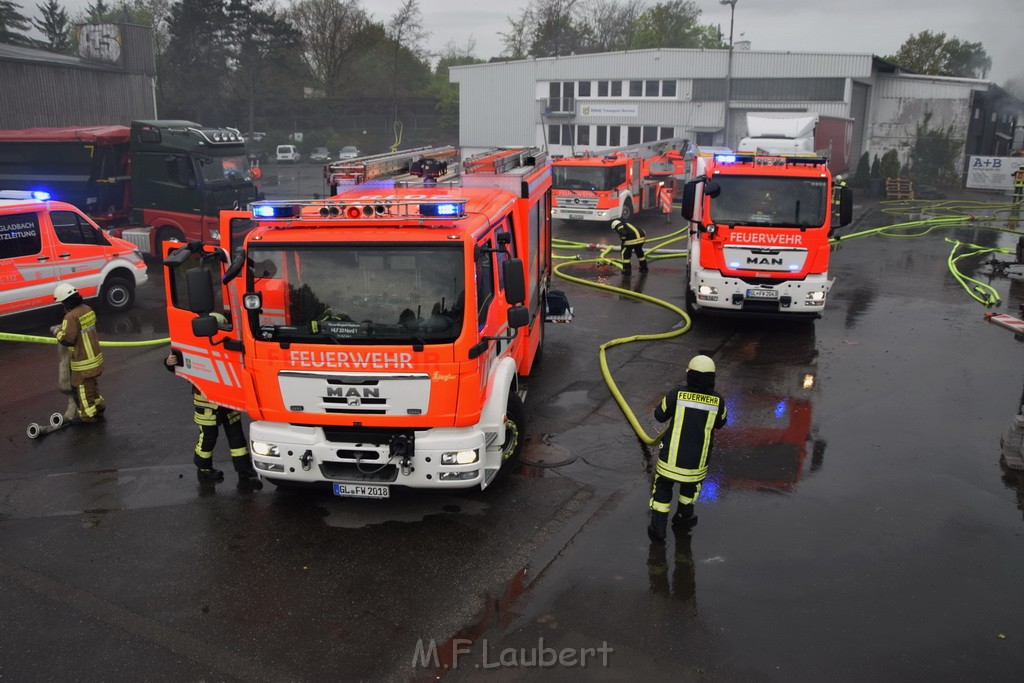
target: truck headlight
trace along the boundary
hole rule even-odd
[[[825,291],[809,291],[806,296],[807,300],[814,301],[823,301],[825,298]]]
[[[478,459],[478,454],[476,450],[462,450],[455,452],[446,452],[441,454],[441,465],[466,465],[475,463]]]
[[[256,455],[266,457],[280,457],[280,452],[279,448],[277,445],[266,442],[253,440],[251,443],[251,451]]]
[[[706,285],[700,285],[698,288],[698,293],[703,296],[717,295],[717,288],[712,286]]]
[[[219,228],[211,228],[209,232],[212,240],[220,241],[220,232]]]

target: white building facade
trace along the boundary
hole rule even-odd
[[[452,68],[449,79],[460,86],[460,145],[471,151],[506,145],[535,145],[566,156],[681,136],[701,145],[734,147],[747,134],[745,113],[753,111],[809,112],[852,121],[845,159],[832,159],[837,171],[853,170],[862,152],[881,155],[890,148],[898,149],[904,161],[924,112],[930,112],[930,127],[951,126],[969,154],[1001,154],[1000,133],[1011,138],[1021,105],[988,81],[904,75],[895,67],[869,54],[835,54],[734,50],[730,75],[727,50],[658,49],[497,62]]]

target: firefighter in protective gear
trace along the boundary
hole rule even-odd
[[[237,474],[240,487],[262,488],[262,483],[254,469],[247,441],[242,428],[241,415],[239,411],[220,406],[212,402],[193,385],[192,394],[194,409],[194,421],[199,427],[199,437],[194,450],[193,461],[197,469],[197,477],[200,482],[218,482],[224,480],[224,472],[213,467],[213,453],[218,437],[219,427],[223,426],[228,442],[232,464]],[[178,351],[172,350],[165,360],[165,367],[173,373],[175,367],[183,363]],[[214,314],[220,320],[226,320],[221,314]]]
[[[63,305],[65,313],[62,323],[50,329],[59,343],[68,347],[72,395],[77,407],[77,422],[94,422],[104,417],[105,401],[99,393],[97,381],[103,370],[103,357],[96,328],[96,314],[83,300],[76,288],[66,283],[59,283],[54,290],[54,300]]]
[[[1012,174],[1013,182],[1013,201],[1015,204],[1021,202],[1024,197],[1024,164],[1015,170]]]
[[[660,422],[670,421],[660,451],[650,500],[651,518],[648,533],[653,541],[664,541],[674,486],[679,484],[678,509],[672,520],[673,526],[693,527],[697,520],[693,505],[698,497],[708,469],[708,459],[712,451],[714,431],[724,426],[727,420],[727,411],[724,399],[715,389],[715,363],[707,355],[697,355],[692,358],[688,366],[685,385],[678,386],[665,396],[655,410],[655,418]]]
[[[648,264],[642,246],[646,241],[645,231],[619,219],[614,219],[611,223],[611,228],[616,231],[621,242],[621,249],[620,258],[623,272],[631,272],[631,254],[636,253],[638,260],[641,274],[648,272]]]

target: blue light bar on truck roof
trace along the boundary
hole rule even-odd
[[[463,215],[464,211],[465,203],[448,202],[450,203],[428,204],[420,204],[419,209],[420,215],[425,216],[458,216]]]
[[[0,190],[0,199],[20,199],[24,200],[33,199],[39,201],[48,201],[52,199],[52,194],[46,191],[12,190]]]

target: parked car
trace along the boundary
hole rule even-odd
[[[360,151],[356,146],[344,146],[339,153],[338,160],[344,160],[356,158],[362,155]]]
[[[316,147],[310,155],[310,160],[314,162],[326,163],[332,160],[326,147]]]
[[[53,292],[56,285],[62,282],[73,285],[85,299],[97,298],[107,310],[120,311],[133,306],[136,287],[147,281],[147,270],[141,254],[131,242],[109,236],[71,204],[50,200],[46,192],[0,190],[0,316],[34,309],[54,304]]]
[[[295,164],[299,163],[301,156],[294,145],[279,145],[276,149],[276,161],[279,163],[290,163]]]

